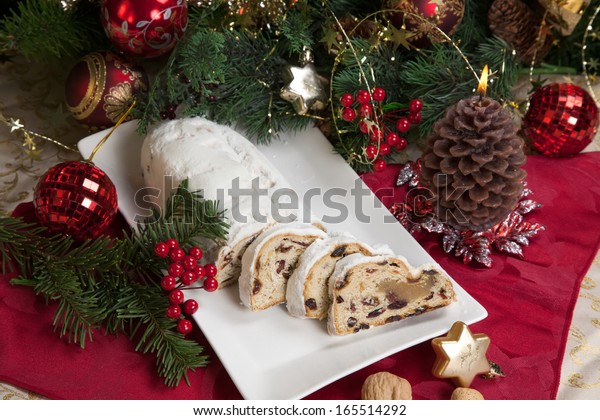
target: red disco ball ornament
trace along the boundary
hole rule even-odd
[[[105,128],[114,125],[118,120],[129,108],[138,92],[146,91],[148,86],[148,79],[143,69],[110,52],[95,52],[87,55],[77,62],[68,75],[65,90],[65,97],[67,108],[75,118],[85,125],[93,129]]]
[[[35,187],[33,204],[39,223],[53,232],[67,234],[78,240],[93,239],[100,235],[110,224],[114,219],[118,210],[116,189],[113,183],[105,173],[90,162],[82,161],[68,161],[57,165],[49,169],[41,178]]]
[[[531,141],[532,147],[544,155],[552,157],[562,157],[571,156],[580,152],[591,142],[597,132],[599,121],[598,109],[592,97],[580,86],[568,83],[555,83],[538,88],[530,98],[530,106],[523,122],[523,130],[525,134]]]
[[[188,22],[188,9],[186,0],[102,0],[101,7],[101,18],[102,24],[108,37],[117,48],[127,54],[145,58],[157,57],[170,51],[185,32]]]
[[[386,8],[398,11],[389,13],[389,21],[397,28],[403,28],[415,35],[407,39],[409,43],[418,48],[426,48],[437,42],[445,42],[446,38],[440,33],[436,27],[449,36],[453,34],[458,28],[464,16],[465,8],[465,0],[387,0]]]

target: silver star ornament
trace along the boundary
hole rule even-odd
[[[307,114],[309,110],[316,111],[322,110],[326,107],[328,99],[326,88],[327,80],[318,74],[313,64],[309,63],[301,67],[288,65],[284,70],[283,79],[286,85],[282,90],[280,94],[281,98],[291,103],[295,110],[299,115],[303,115]]]

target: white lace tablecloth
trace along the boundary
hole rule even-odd
[[[67,66],[53,70],[46,67],[20,62],[0,65],[0,111],[8,117],[18,118],[29,129],[56,139],[66,144],[73,145],[88,134],[67,113],[63,104],[63,89]],[[572,321],[563,364],[558,399],[600,399],[600,253],[584,278]],[[40,152],[34,161],[25,152],[22,139],[0,123],[0,214],[5,215],[10,213],[18,203],[31,200],[32,191],[37,180],[47,169],[61,160],[73,159],[77,156],[46,143],[39,143]],[[5,383],[0,383],[0,399],[35,399],[40,397]],[[600,151],[600,135],[585,151]],[[596,86],[596,92],[600,98],[600,86]]]

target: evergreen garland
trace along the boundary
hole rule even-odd
[[[109,44],[100,23],[100,10],[98,1],[90,0],[78,0],[73,8],[65,10],[60,1],[54,0],[25,0],[14,5],[10,12],[0,20],[0,52],[7,55],[22,55],[30,60],[43,61],[70,58],[77,58],[91,51],[107,48]]]
[[[159,284],[168,263],[154,255],[153,248],[156,243],[174,237],[184,249],[200,244],[200,240],[224,240],[228,228],[215,202],[203,200],[200,194],[187,191],[187,182],[183,182],[167,201],[165,214],[161,215],[158,211],[138,226],[138,232],[125,233],[122,239],[102,237],[77,245],[71,238],[58,235],[48,237],[45,228],[14,218],[0,218],[0,249],[3,273],[20,272],[10,283],[30,287],[49,302],[56,301],[58,305],[52,322],[59,335],[83,347],[92,340],[94,331],[104,331],[110,334],[127,334],[136,344],[136,351],[155,354],[158,372],[168,386],[175,386],[183,379],[188,380],[187,371],[207,364],[207,357],[202,355],[203,347],[174,331],[177,322],[164,314],[170,302]]]
[[[417,97],[423,101],[422,123],[407,136],[412,142],[427,135],[435,121],[456,101],[472,94],[476,86],[472,72],[466,68],[464,60],[451,45],[443,43],[418,51],[388,40],[391,28],[382,9],[388,7],[385,1],[337,0],[300,0],[289,6],[287,12],[267,24],[258,27],[252,16],[232,16],[226,1],[218,0],[197,5],[189,3],[190,22],[183,38],[162,64],[152,82],[150,91],[138,99],[139,106],[135,116],[140,119],[139,132],[144,133],[150,125],[168,116],[165,110],[177,107],[181,116],[205,116],[219,123],[234,124],[257,142],[268,142],[282,132],[301,129],[314,122],[313,116],[298,116],[291,105],[279,96],[284,85],[282,75],[286,66],[297,64],[303,50],[307,48],[312,51],[319,74],[332,81],[331,108],[317,116],[320,122],[339,117],[340,108],[336,100],[345,92],[355,93],[366,86],[359,76],[359,67],[352,53],[361,54],[363,71],[372,79],[369,84],[383,87],[388,95],[385,106],[395,110]],[[78,0],[72,9],[65,11],[57,0],[25,0],[18,3],[0,19],[0,52],[2,56],[20,54],[32,59],[79,57],[93,50],[107,47],[108,42],[101,29],[98,16],[99,0]],[[456,34],[452,36],[477,73],[487,63],[493,71],[488,95],[509,103],[518,74],[527,74],[530,70],[516,61],[510,46],[490,33],[487,23],[487,12],[493,0],[465,0],[465,14]],[[575,31],[568,37],[556,36],[558,48],[554,48],[536,72],[581,72],[581,39],[590,16],[600,0],[592,0]],[[359,158],[368,142],[368,137],[340,121],[341,129],[330,136],[339,151],[356,170],[370,171],[373,163]],[[337,22],[359,21],[366,18],[375,31],[368,37],[347,27],[343,29],[352,36],[349,44]],[[592,38],[586,54],[591,58],[600,55],[600,43]],[[405,160],[404,154],[397,154],[390,159]]]

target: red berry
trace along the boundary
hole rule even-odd
[[[182,265],[178,263],[174,262],[175,263],[170,264],[168,268],[168,274],[174,277],[179,277],[184,271],[184,269]]]
[[[409,111],[411,114],[415,114],[420,112],[421,111],[423,107],[423,102],[418,99],[414,99],[409,102]]]
[[[349,107],[353,105],[354,101],[354,97],[349,93],[346,93],[341,96],[340,101],[341,105],[345,107]]]
[[[191,255],[187,255],[186,257],[185,255],[181,262],[183,266],[186,270],[193,270],[194,268],[197,264],[197,259]]]
[[[394,146],[398,143],[400,138],[399,135],[393,132],[389,132],[386,137],[386,141],[389,145],[390,146]]]
[[[215,264],[210,263],[205,265],[204,264],[205,275],[208,277],[212,277],[216,276],[217,272],[217,268]]]
[[[361,104],[358,109],[359,115],[362,117],[367,118],[365,117],[370,117],[373,111],[373,106],[369,103],[364,103],[366,104]]]
[[[354,109],[352,108],[344,108],[344,109],[342,113],[342,119],[348,122],[350,122],[354,120],[356,116],[356,113]]]
[[[179,306],[174,304],[175,305],[171,305],[167,308],[166,313],[167,317],[174,319],[178,318],[181,314],[181,310]]]
[[[415,114],[410,114],[408,117],[409,122],[412,124],[419,124],[422,118],[422,117],[421,113],[413,113]]]
[[[154,247],[154,253],[157,257],[161,258],[165,258],[169,253],[169,248],[167,244],[163,242],[158,242]]]
[[[380,142],[383,138],[383,132],[378,128],[380,127],[373,127],[370,133],[370,139],[374,142]]]
[[[172,238],[165,241],[166,244],[170,249],[175,248],[179,246],[177,241],[174,239]]]
[[[179,262],[185,257],[185,253],[182,248],[177,247],[170,249],[169,256],[172,262]]]
[[[177,327],[177,331],[182,334],[185,335],[189,333],[192,329],[192,324],[189,320],[185,319],[183,319],[178,322]]]
[[[198,265],[194,267],[193,271],[196,276],[197,280],[206,276],[204,267]]]
[[[217,290],[219,285],[217,280],[213,277],[207,277],[204,282],[203,286],[206,291],[208,292],[212,292]]]
[[[389,144],[385,143],[382,143],[380,144],[379,153],[382,157],[383,156],[389,155],[391,151],[391,148]]]
[[[380,102],[384,100],[386,96],[386,92],[383,88],[379,87],[375,87],[377,88],[374,88],[372,96],[375,101]]]
[[[176,289],[177,290],[173,290],[169,293],[168,298],[171,304],[174,305],[178,305],[184,302],[184,294],[182,290]]]
[[[367,134],[369,131],[369,126],[364,120],[359,123],[359,128],[362,133]]]
[[[400,118],[399,118],[396,124],[396,128],[399,132],[404,133],[410,130],[410,122],[406,117],[402,117]]]
[[[196,246],[193,246],[189,249],[188,254],[188,255],[193,257],[197,259],[198,260],[202,258],[203,254],[203,253],[202,249]]]
[[[386,162],[381,159],[378,159],[374,162],[373,167],[375,172],[380,172],[386,169],[386,166],[387,168]]]
[[[365,148],[365,156],[370,160],[375,158],[377,154],[377,147],[373,145],[370,145]]]
[[[187,314],[191,315],[195,313],[198,309],[198,302],[192,299],[190,299],[186,301],[185,302],[183,306],[183,311]]]
[[[197,279],[197,277],[194,271],[185,271],[180,277],[180,279],[181,283],[187,286],[188,286],[194,283]]]
[[[162,278],[161,283],[161,288],[166,291],[169,291],[174,289],[176,285],[176,280],[173,276],[167,275]]]
[[[361,104],[369,103],[371,99],[371,96],[368,91],[364,90],[359,90],[356,97],[356,100]]]
[[[400,139],[399,137],[399,142],[395,145],[395,149],[398,151],[402,151],[402,150],[406,149],[406,148],[408,144],[406,139],[401,137]]]

